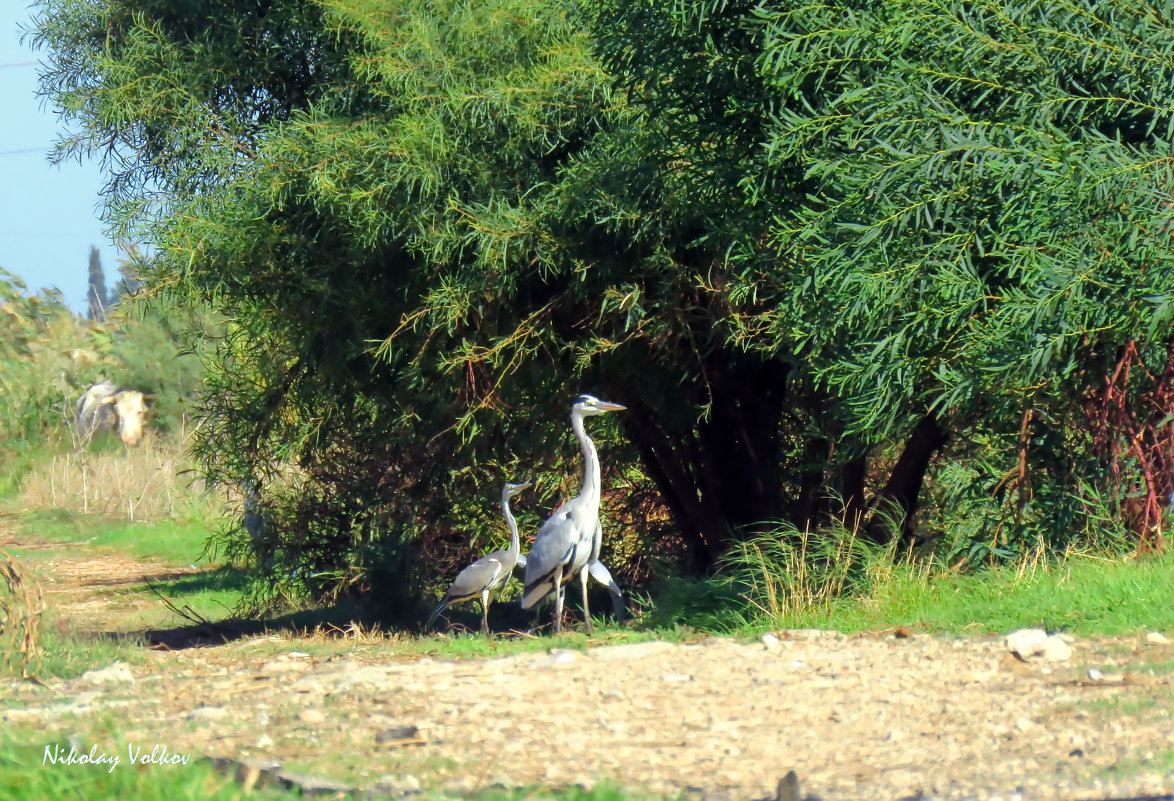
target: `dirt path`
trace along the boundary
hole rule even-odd
[[[318,643],[267,635],[213,647],[147,652],[146,663],[106,670],[44,688],[16,684],[0,715],[10,726],[68,726],[102,747],[161,744],[173,752],[250,761],[278,760],[287,767],[401,795],[436,787],[461,794],[484,786],[567,785],[612,781],[629,789],[729,801],[773,798],[779,777],[794,769],[804,796],[822,799],[1104,799],[1174,794],[1174,723],[1172,717],[1174,646],[1141,638],[1076,642],[1074,656],[1061,663],[1024,663],[1007,653],[999,637],[851,636],[801,630],[746,644],[716,637],[689,644],[645,642],[463,661],[397,656],[384,641],[369,639],[335,646],[335,655],[314,655]],[[90,621],[118,583],[159,568],[103,558],[95,561],[58,560],[41,563],[53,575],[55,599],[67,615]]]

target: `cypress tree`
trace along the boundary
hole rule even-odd
[[[88,265],[87,318],[95,321],[104,322],[106,318],[106,311],[109,301],[104,272],[99,251],[95,246],[91,246]]]

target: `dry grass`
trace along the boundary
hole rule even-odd
[[[25,580],[15,561],[6,553],[0,550],[0,675],[7,674],[28,678],[35,675],[39,660],[39,624],[43,605],[39,587]]]
[[[80,449],[55,455],[30,470],[21,483],[17,498],[18,506],[25,509],[63,509],[78,513],[118,517],[137,522],[156,522],[182,514],[194,505],[206,503],[205,487],[187,472],[190,464],[185,454],[187,438],[150,436],[134,447],[97,452]]]

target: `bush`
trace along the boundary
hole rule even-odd
[[[125,302],[112,309],[107,322],[89,321],[69,311],[59,294],[48,292],[30,295],[23,281],[0,269],[0,449],[10,453],[48,446],[51,450],[77,441],[73,433],[76,400],[93,383],[104,377],[120,386],[149,394],[152,428],[167,432],[184,430],[191,415],[190,407],[201,385],[203,372],[198,358],[184,351],[190,333],[197,330],[206,335],[214,334],[218,323],[208,311],[170,308],[157,304],[148,308]]]

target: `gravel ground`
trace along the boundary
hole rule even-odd
[[[267,637],[228,645],[151,654],[149,665],[120,666],[42,688],[18,685],[0,717],[12,724],[74,728],[88,743],[108,739],[165,746],[172,752],[247,760],[275,760],[308,772],[402,795],[433,787],[460,794],[486,786],[591,785],[603,780],[654,794],[740,801],[772,797],[780,777],[794,769],[804,796],[821,799],[1102,799],[1174,794],[1174,724],[1171,717],[1173,646],[1140,638],[1075,642],[1072,658],[1061,662],[1023,662],[1007,652],[1000,638],[873,635],[849,637],[830,632],[795,631],[749,643],[713,638],[690,644],[648,642],[460,661],[399,657],[358,647],[349,655],[318,658],[299,650],[299,641]]]
[[[46,685],[0,681],[0,721],[34,738],[71,732],[103,751],[126,753],[127,745],[251,765],[270,764],[394,796],[435,789],[461,795],[485,787],[592,785],[605,780],[636,792],[718,801],[773,799],[780,777],[795,770],[803,797],[825,801],[943,799],[1090,801],[1174,794],[1174,632],[1075,642],[1067,659],[1023,662],[1008,652],[1000,636],[935,637],[903,631],[857,636],[818,631],[781,632],[749,643],[715,637],[692,643],[596,643],[584,651],[554,651],[465,660],[404,656],[380,636],[328,642],[270,635],[213,646],[146,651],[143,664],[117,664],[73,680],[49,680]],[[113,555],[45,555],[36,568],[46,601],[77,628],[130,633],[157,626],[164,615],[157,600],[140,589],[145,580],[175,576],[175,569]]]

